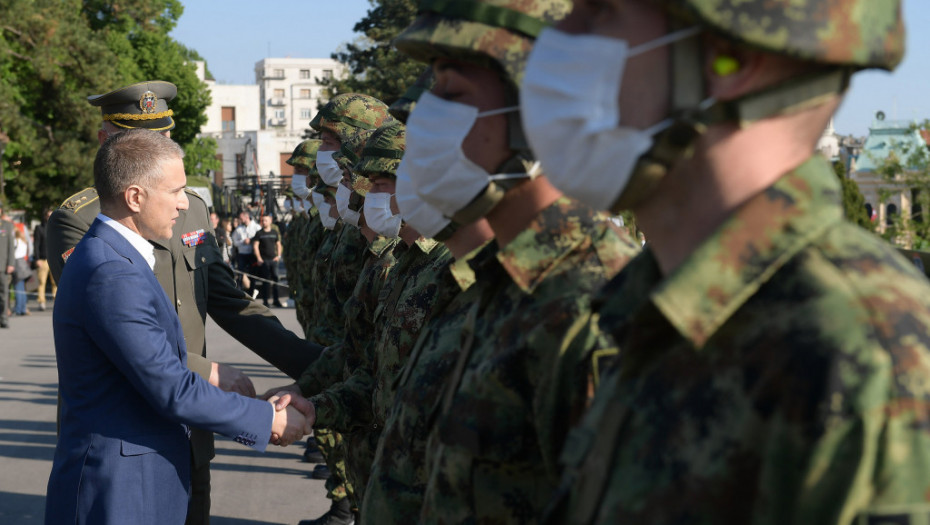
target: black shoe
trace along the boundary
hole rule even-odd
[[[329,479],[331,476],[331,472],[325,464],[321,464],[316,466],[310,476],[312,479],[325,480]]]
[[[279,308],[285,308],[285,306],[279,301],[275,301],[273,304],[274,307]]]
[[[321,517],[314,520],[302,520],[297,525],[352,525],[356,523],[347,497],[341,500],[337,501],[333,501],[330,510]]]
[[[9,326],[8,322],[7,322],[3,321],[5,322],[0,322],[0,328],[5,329],[9,328]]]
[[[304,452],[303,457],[303,462],[320,464],[321,463],[325,463],[325,459],[321,451],[315,445],[307,448]]]

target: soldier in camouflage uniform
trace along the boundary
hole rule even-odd
[[[672,132],[660,131],[631,171],[626,186],[609,173],[599,188],[633,209],[650,244],[598,297],[602,326],[613,333],[623,352],[604,379],[587,416],[565,444],[563,488],[552,510],[550,524],[620,523],[809,524],[926,523],[930,506],[930,387],[930,287],[921,273],[884,242],[843,219],[840,187],[829,165],[812,151],[840,101],[853,71],[865,68],[893,69],[903,54],[904,34],[898,1],[840,0],[773,2],[766,0],[631,0],[593,12],[581,4],[564,29],[593,31],[603,42],[625,40],[635,45],[661,38],[674,28],[698,27],[702,34],[679,44],[693,47],[691,54],[664,47],[630,60],[621,84],[598,87],[617,96],[622,119],[638,130],[670,117]],[[707,92],[664,94],[682,78],[696,79],[687,87]],[[626,150],[621,133],[602,143],[607,152]],[[682,59],[672,69],[668,57]]]
[[[295,217],[288,229],[285,241],[285,263],[287,270],[289,285],[294,298],[297,318],[302,327],[308,322],[308,309],[312,307],[312,303],[309,299],[309,264],[322,237],[323,229],[317,217],[319,213],[318,209],[314,206],[295,213]],[[296,147],[292,155],[286,162],[294,167],[294,174],[292,178],[292,188],[296,198],[302,199],[305,205],[318,174],[315,164],[316,154],[321,142],[317,139],[310,139],[302,142]]]
[[[307,391],[312,393],[342,380],[345,366],[345,357],[340,344],[345,338],[346,316],[344,306],[357,285],[368,250],[369,243],[358,228],[341,221],[334,230],[326,234],[312,263],[311,272],[313,291],[313,326],[311,330],[312,339],[329,347],[316,364],[306,371],[301,379],[303,385],[315,388]],[[393,120],[384,103],[370,96],[357,94],[342,94],[335,97],[326,104],[310,123],[312,128],[321,133],[322,141],[317,153],[318,157],[325,152],[332,156],[346,144],[352,145],[354,154],[359,154],[367,138],[383,123]],[[334,506],[318,523],[334,523],[346,522],[346,503],[339,496],[344,489],[354,504],[354,491],[345,474],[345,449],[342,436],[322,428],[315,433],[332,475],[327,484]],[[333,197],[337,180],[327,180],[321,172],[321,181],[329,190],[316,186],[328,199]]]
[[[538,30],[568,13],[571,4],[557,0],[518,1],[496,0],[468,4],[422,2],[419,17],[394,41],[399,50],[434,66],[435,87],[420,98],[408,121],[409,149],[400,171],[409,175],[420,198],[464,225],[485,216],[497,240],[495,253],[478,261],[477,282],[468,290],[477,300],[469,304],[459,330],[459,350],[433,414],[426,469],[430,470],[420,521],[426,523],[522,523],[537,520],[558,480],[557,458],[568,429],[585,407],[592,360],[613,347],[598,331],[590,310],[589,297],[624,265],[637,250],[629,240],[620,239],[594,211],[559,194],[537,167],[524,139],[519,112],[515,111],[524,64]],[[441,151],[458,149],[467,160],[444,167],[430,161]],[[466,131],[441,143],[430,135],[456,125]],[[457,185],[470,191],[456,191]]]

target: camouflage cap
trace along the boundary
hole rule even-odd
[[[325,130],[334,133],[342,143],[346,142],[357,135],[373,131],[385,122],[394,119],[389,113],[386,104],[376,98],[361,94],[350,93],[338,95],[329,101],[317,114],[309,124],[315,130],[321,132]]]
[[[336,188],[328,185],[320,179],[312,189],[312,190],[323,195],[335,198]]]
[[[489,62],[499,64],[514,85],[519,86],[522,81],[526,61],[535,39],[543,28],[565,17],[571,9],[571,0],[420,0],[417,19],[394,40],[395,47],[417,60],[428,63],[437,58],[445,57],[484,64]]]
[[[101,108],[103,120],[125,129],[142,128],[157,131],[166,131],[174,128],[173,111],[169,109],[167,103],[177,95],[177,88],[173,83],[162,81],[146,81],[123,87],[101,95],[92,95],[86,98],[92,106]]]
[[[725,37],[768,51],[791,56],[804,60],[861,68],[878,68],[892,70],[902,61],[905,45],[905,32],[901,12],[900,0],[806,0],[789,2],[766,0],[659,0],[667,9],[706,26]]]
[[[359,161],[359,155],[367,141],[374,131],[366,131],[355,136],[342,144],[339,151],[333,153],[333,158],[340,167],[349,172],[350,187],[361,195],[366,195],[371,186],[370,182],[365,178],[357,174],[353,169],[354,165]]]
[[[377,129],[364,146],[359,162],[353,167],[354,171],[365,177],[369,177],[373,175],[396,177],[396,172],[405,151],[405,126],[399,122],[394,122]]]
[[[284,162],[292,166],[301,166],[310,169],[315,169],[316,154],[322,142],[320,139],[309,139],[300,143],[295,149],[290,158]]]
[[[389,111],[392,116],[399,121],[406,124],[408,118],[420,97],[423,93],[430,90],[435,85],[435,79],[431,65],[427,66],[412,86],[407,89],[402,96],[389,107]]]

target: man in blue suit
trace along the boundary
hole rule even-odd
[[[62,399],[61,431],[48,484],[45,523],[181,524],[185,522],[190,486],[190,447],[188,441],[191,425],[225,435],[262,452],[269,440],[285,445],[307,434],[305,417],[293,408],[276,411],[271,403],[221,391],[186,368],[186,349],[179,318],[153,273],[155,257],[149,240],[170,238],[178,211],[188,207],[182,150],[171,140],[151,130],[128,130],[108,139],[97,153],[94,168],[95,185],[100,197],[101,212],[68,261],[56,301],[53,322]]]

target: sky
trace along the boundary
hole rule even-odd
[[[263,2],[252,0],[230,0],[220,3],[203,0],[188,0],[177,26],[170,34],[178,41],[200,53],[218,82],[229,84],[254,84],[254,63],[266,57],[326,58],[342,45],[359,37],[352,30],[355,23],[363,17],[370,6],[368,0],[270,0]],[[903,0],[905,21],[907,25],[907,53],[904,60],[894,73],[875,71],[860,72],[853,79],[852,86],[835,118],[836,133],[865,137],[876,113],[883,110],[889,120],[922,120],[930,118],[930,57],[926,52],[930,47],[930,0]]]

